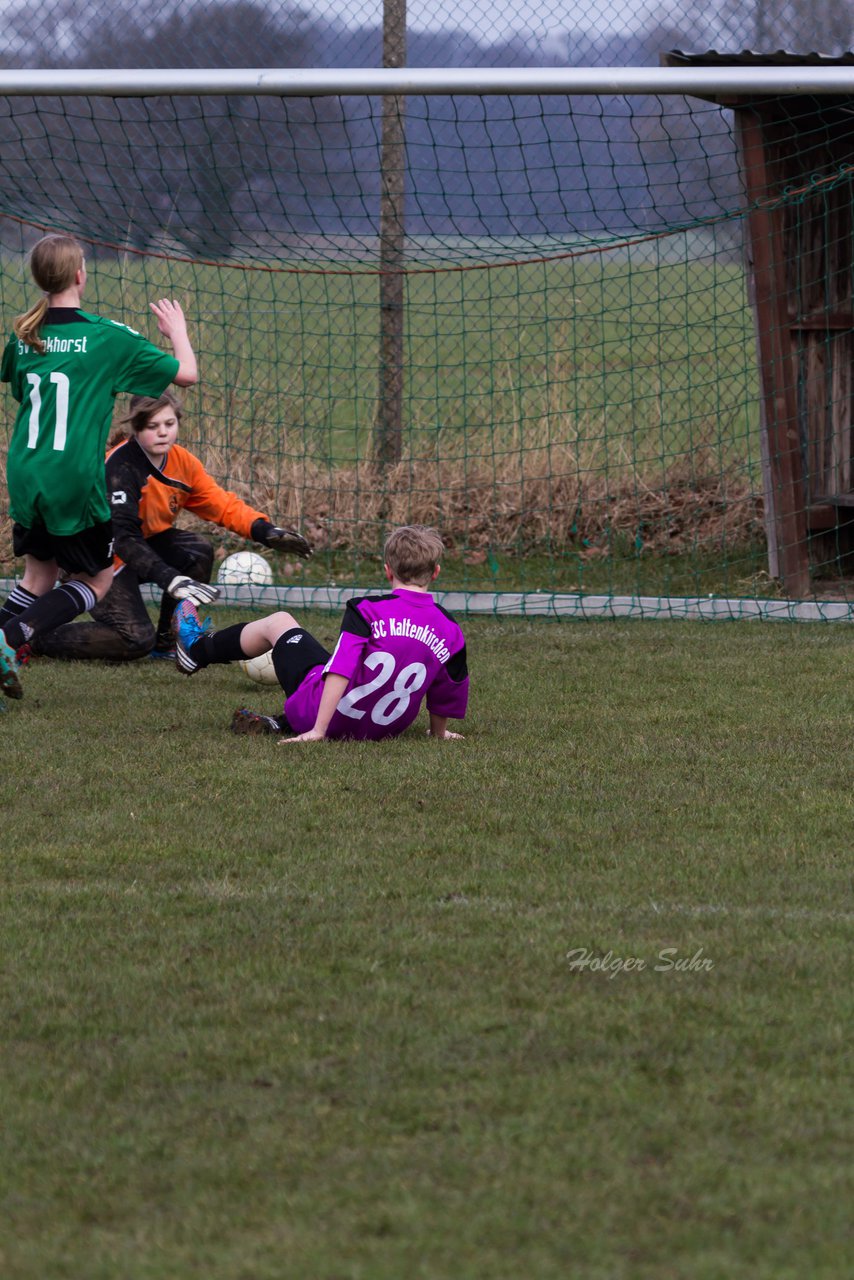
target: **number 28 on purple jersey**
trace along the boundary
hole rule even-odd
[[[327,736],[335,738],[381,739],[399,734],[415,720],[425,699],[428,711],[438,716],[461,719],[465,716],[469,687],[464,636],[454,617],[435,603],[431,594],[399,588],[387,595],[359,598],[348,601],[335,650],[325,666],[312,669],[285,705],[285,715],[296,733],[313,727],[326,673],[347,677],[348,687],[332,719]]]

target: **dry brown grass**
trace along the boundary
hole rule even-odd
[[[462,552],[509,549],[519,553],[573,550],[585,558],[604,557],[614,539],[627,540],[647,554],[682,555],[701,544],[705,551],[745,546],[764,536],[762,503],[738,466],[721,469],[710,455],[700,453],[652,476],[594,466],[571,446],[551,446],[484,456],[408,458],[382,471],[368,461],[337,467],[304,459],[282,460],[275,470],[266,465],[230,464],[231,484],[284,522],[300,525],[319,550],[374,552],[385,524],[424,523],[440,528],[450,549]]]
[[[551,445],[522,451],[438,458],[408,458],[382,472],[368,461],[337,467],[312,459],[280,457],[275,464],[232,453],[226,467],[223,449],[214,446],[201,451],[212,474],[229,477],[228,486],[282,522],[302,528],[318,550],[375,552],[387,524],[424,523],[440,528],[450,549],[467,555],[487,550],[511,550],[517,554],[572,551],[586,560],[607,556],[615,539],[649,555],[680,555],[694,550],[732,552],[763,537],[762,502],[737,466],[721,469],[710,456],[699,453],[663,472],[660,467],[645,474],[593,465],[572,447]],[[8,566],[11,561],[11,538],[8,520],[0,525],[0,559]],[[6,492],[1,489],[0,504],[7,511]]]

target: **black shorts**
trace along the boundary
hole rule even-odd
[[[16,556],[30,555],[41,561],[55,560],[62,569],[71,574],[81,573],[87,576],[95,576],[113,563],[113,541],[111,520],[95,525],[69,536],[53,535],[42,525],[28,529],[17,523],[13,523],[13,549]]]
[[[276,675],[287,697],[293,694],[310,671],[319,665],[324,666],[332,655],[311,633],[300,628],[293,628],[283,634],[277,641],[272,651],[272,658]]]

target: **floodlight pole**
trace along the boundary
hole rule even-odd
[[[403,383],[404,375],[404,276],[405,234],[404,208],[406,164],[405,143],[405,96],[395,94],[383,96],[382,121],[380,232],[380,367],[374,453],[376,462],[383,467],[400,461],[402,450]],[[400,68],[406,65],[406,0],[385,0],[383,26],[383,68]]]

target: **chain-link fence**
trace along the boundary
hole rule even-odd
[[[450,0],[392,0],[399,11],[406,9],[407,63],[412,66],[655,65],[662,49],[772,52],[779,49],[837,54],[850,48],[854,34],[854,1],[846,0],[650,0],[640,4],[629,0],[471,0],[464,7]],[[4,21],[0,30],[0,65],[7,67],[360,66],[382,65],[383,0],[310,0],[273,4],[258,0],[78,0],[48,0],[36,7],[13,0],[3,5]]]

